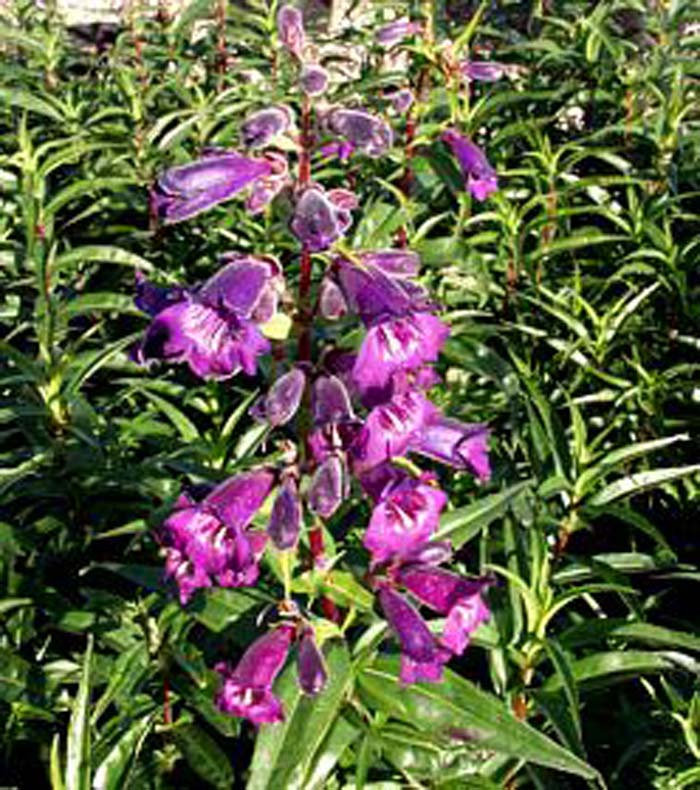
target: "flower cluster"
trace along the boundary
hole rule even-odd
[[[438,540],[439,519],[448,501],[435,473],[418,469],[414,455],[471,473],[482,482],[490,477],[487,427],[451,419],[429,400],[429,391],[439,379],[434,366],[451,330],[420,279],[420,257],[408,249],[348,250],[337,243],[350,229],[359,198],[347,189],[327,188],[311,179],[312,154],[380,157],[393,146],[393,132],[386,120],[361,108],[327,106],[313,121],[309,99],[328,90],[329,74],[310,58],[300,11],[284,5],[278,13],[278,36],[296,70],[301,101],[300,117],[287,105],[264,107],[244,119],[239,132],[244,151],[208,151],[197,161],[165,171],[152,190],[152,212],[166,224],[185,220],[245,191],[247,210],[256,215],[277,198],[288,201],[289,230],[301,249],[299,295],[295,319],[299,328],[298,352],[250,411],[253,417],[287,433],[285,460],[236,474],[198,499],[183,493],[159,531],[168,575],[175,583],[184,606],[200,588],[254,586],[264,552],[296,553],[307,522],[309,547],[316,572],[324,573],[323,530],[352,494],[367,496],[372,511],[362,541],[369,555],[368,577],[380,610],[401,644],[401,682],[439,681],[444,663],[467,648],[471,634],[490,614],[483,596],[488,580],[465,578],[443,567],[452,557],[449,543]],[[184,362],[202,379],[227,379],[240,373],[258,374],[258,358],[272,350],[265,329],[281,308],[287,285],[280,261],[268,256],[226,253],[216,274],[199,285],[162,288],[138,277],[136,303],[152,320],[134,355],[140,362]],[[221,687],[216,701],[220,709],[260,724],[282,720],[284,712],[271,686],[296,643],[299,685],[310,696],[322,690],[328,677],[321,650],[315,639],[314,617],[291,599],[287,584],[278,622],[251,645],[235,667],[220,663]],[[496,174],[481,149],[454,128],[444,130],[441,139],[452,149],[471,193],[482,201],[497,189]],[[419,30],[415,24],[401,19],[379,32],[379,40],[386,48]],[[311,308],[312,253],[322,253],[326,265]],[[299,175],[293,176],[287,157],[276,147],[283,136],[297,145]],[[362,327],[360,347],[344,348],[340,328],[352,323]],[[312,329],[322,321],[329,342],[314,359]],[[437,636],[419,612],[420,605],[446,619]],[[407,110],[413,95],[401,97],[400,106]]]

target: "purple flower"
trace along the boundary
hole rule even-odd
[[[491,614],[482,597],[483,592],[492,582],[486,579],[468,580],[458,575],[442,569],[425,565],[408,565],[398,572],[398,580],[406,589],[420,601],[439,613],[447,617],[442,637],[442,643],[457,655],[461,655],[468,645],[471,635]]]
[[[306,95],[314,97],[322,95],[327,89],[329,78],[328,72],[322,66],[315,64],[305,64],[301,72],[299,79],[300,85],[303,91]]]
[[[278,106],[263,109],[252,114],[244,121],[241,127],[241,140],[247,148],[256,149],[264,147],[274,138],[288,130],[292,122],[292,112],[287,106]]]
[[[371,157],[377,157],[383,155],[393,144],[393,134],[391,128],[383,119],[364,111],[340,108],[331,111],[325,120],[325,124],[331,132],[343,137],[352,143],[357,149],[362,151]]]
[[[390,101],[395,111],[400,114],[406,113],[411,107],[415,101],[415,97],[413,93],[410,89],[399,89],[386,94],[386,98]]]
[[[395,373],[417,371],[424,363],[435,361],[449,334],[449,327],[434,315],[426,312],[419,312],[402,317],[390,317],[377,323],[369,329],[358,354],[353,371],[353,380],[365,402],[380,402],[391,394],[392,379]]]
[[[343,462],[336,455],[331,455],[318,466],[312,478],[308,493],[308,503],[311,510],[318,515],[325,519],[329,519],[336,511],[347,494],[347,475]]]
[[[162,531],[166,547],[166,576],[173,578],[178,585],[181,603],[186,604],[196,589],[210,586],[214,583],[226,587],[249,586],[255,582],[258,574],[257,559],[264,545],[264,536],[244,530],[271,491],[274,474],[266,469],[258,469],[232,478],[219,485],[198,504],[186,496],[179,498],[174,511],[163,524]]]
[[[511,67],[505,64],[492,61],[471,61],[467,59],[460,62],[459,67],[463,76],[470,80],[486,82],[493,82],[498,80],[507,74]]]
[[[305,190],[297,202],[291,224],[292,232],[309,251],[316,252],[327,249],[346,232],[352,222],[350,209],[356,207],[357,203],[353,195],[345,190],[332,190],[327,193],[318,186],[311,186]]]
[[[324,144],[320,149],[321,155],[325,158],[337,157],[342,162],[347,161],[355,150],[356,146],[351,141],[340,141]]]
[[[290,648],[294,632],[293,626],[285,624],[255,640],[245,652],[233,671],[225,664],[218,664],[216,669],[222,676],[223,683],[216,699],[217,707],[224,712],[248,719],[256,725],[284,721],[284,713],[281,702],[272,692],[272,684],[284,665]]]
[[[314,420],[314,428],[309,437],[309,445],[314,459],[319,462],[339,452],[347,450],[355,439],[362,424],[355,416],[347,390],[341,379],[335,376],[321,376],[316,381],[312,389],[312,409]]]
[[[301,527],[302,517],[302,509],[296,482],[293,478],[287,477],[283,482],[276,497],[267,529],[267,533],[275,547],[280,550],[284,550],[292,548],[296,545]]]
[[[152,210],[166,225],[185,220],[229,199],[259,178],[269,175],[272,171],[272,165],[268,160],[250,158],[234,152],[213,152],[189,164],[167,170],[158,179],[151,193]]]
[[[322,654],[316,643],[312,629],[307,628],[301,638],[298,649],[298,680],[300,688],[307,695],[314,696],[324,689],[327,681],[327,672]]]
[[[256,418],[266,420],[274,427],[286,424],[293,418],[299,407],[306,384],[306,378],[302,370],[294,368],[275,381],[266,396],[251,411]]]
[[[204,302],[222,307],[257,323],[266,323],[277,311],[278,296],[283,289],[284,283],[281,266],[277,260],[270,256],[252,256],[231,252],[222,254],[219,261],[225,265],[197,291],[197,296]]]
[[[400,679],[403,685],[419,681],[435,682],[441,680],[443,666],[451,656],[450,651],[439,644],[416,609],[402,596],[388,586],[382,586],[379,592],[380,605],[391,628],[398,638],[402,648]]]
[[[448,501],[444,492],[426,482],[410,478],[399,484],[389,491],[374,509],[362,543],[372,553],[373,564],[380,564],[401,556],[425,543],[430,537],[438,526],[440,513]]]
[[[137,359],[143,363],[155,358],[178,362],[187,362],[193,372],[203,378],[226,379],[242,370],[251,376],[256,372],[257,356],[268,351],[270,347],[252,319],[268,320],[267,312],[276,307],[276,289],[281,278],[269,259],[229,256],[231,262],[211,278],[200,289],[180,292],[181,298],[156,314],[137,352]]]
[[[488,428],[482,424],[466,424],[454,419],[447,418],[434,407],[428,411],[419,431],[410,440],[410,450],[429,457],[440,462],[457,468],[471,471],[481,481],[487,481],[491,474],[488,452]]]
[[[383,26],[376,32],[375,39],[381,46],[389,48],[399,43],[409,36],[420,32],[422,26],[417,22],[411,22],[406,16]]]
[[[497,173],[488,161],[483,151],[468,138],[451,129],[443,131],[441,139],[450,146],[459,164],[466,182],[466,186],[476,199],[482,201],[496,191],[498,187],[497,180]]]
[[[293,6],[285,5],[280,8],[277,15],[277,27],[278,37],[281,42],[297,59],[301,60],[305,43],[305,35],[302,12]]]
[[[420,430],[431,406],[421,393],[414,391],[409,391],[393,396],[388,403],[374,408],[370,411],[365,424],[351,448],[354,472],[359,475],[384,462],[401,455],[407,451],[413,436]]]

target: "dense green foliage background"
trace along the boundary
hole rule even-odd
[[[194,1],[178,19],[132,16],[113,42],[68,32],[56,15],[23,1],[4,13],[0,27],[0,436],[0,722],[3,726],[0,784],[62,788],[284,788],[699,787],[700,727],[697,534],[700,469],[697,447],[700,355],[700,31],[690,1],[437,3],[435,30],[473,53],[520,67],[505,81],[475,85],[472,97],[447,90],[437,76],[419,109],[413,194],[401,194],[403,120],[395,117],[398,143],[386,159],[325,166],[326,182],[354,185],[362,204],[348,242],[356,248],[389,247],[401,225],[425,263],[426,279],[446,304],[453,331],[443,365],[442,406],[460,419],[490,423],[495,476],[480,490],[468,475],[445,475],[454,504],[441,529],[458,546],[458,564],[472,573],[489,570],[500,580],[490,599],[495,614],[443,685],[396,690],[396,662],[353,568],[352,550],[368,514],[351,501],[337,521],[350,552],[323,593],[358,614],[348,642],[329,642],[330,686],[316,703],[301,698],[289,673],[280,679],[289,719],[259,734],[213,709],[214,660],[238,655],[256,631],[255,620],[277,593],[273,566],[262,589],[208,591],[183,610],[165,587],[153,531],[185,482],[218,481],[274,448],[246,412],[261,384],[247,379],[200,384],[182,367],[145,371],[127,355],[146,323],[132,302],[135,268],[161,281],[193,282],[213,273],[217,254],[229,248],[280,255],[293,283],[297,265],[285,218],[275,211],[256,221],[235,201],[167,231],[149,224],[146,187],[161,167],[189,160],[207,145],[236,147],[238,125],[247,112],[275,100],[289,102],[290,77],[281,67],[270,92],[267,81],[276,52],[273,3],[226,3],[226,21],[200,26],[215,3]],[[367,47],[360,75],[338,87],[332,99],[383,109],[382,87],[406,82],[430,67],[431,48],[414,46],[408,75],[376,71],[371,14],[362,24],[341,29],[334,40],[346,48]],[[448,152],[434,140],[452,113],[486,147],[502,188],[487,204],[471,203]],[[377,24],[393,4],[376,3]],[[242,78],[257,69],[264,81]]]

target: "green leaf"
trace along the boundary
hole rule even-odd
[[[523,481],[507,488],[500,492],[483,497],[465,507],[448,512],[441,517],[439,529],[435,536],[437,540],[450,539],[455,550],[465,544],[496,519],[504,515],[515,498],[520,495],[530,487],[532,481]]]
[[[146,738],[153,727],[155,714],[151,713],[136,721],[120,738],[97,768],[94,779],[93,787],[97,790],[120,790],[129,786],[128,779],[130,770],[136,760]]]
[[[345,751],[360,735],[360,731],[341,715],[336,720],[320,748],[307,774],[303,790],[325,790],[326,782],[331,772],[337,764]]]
[[[199,727],[193,724],[182,726],[176,726],[172,731],[176,744],[183,754],[192,770],[200,777],[211,785],[222,790],[230,790],[234,782],[233,770],[226,754],[212,737]]]
[[[206,590],[195,598],[190,608],[194,613],[196,618],[210,630],[219,633],[237,621],[242,616],[253,609],[258,608],[271,603],[271,599],[253,588],[239,590],[220,588],[214,588]]]
[[[90,245],[76,248],[66,252],[57,257],[53,268],[57,270],[70,269],[78,264],[94,262],[129,266],[147,272],[152,271],[154,267],[144,258],[134,253],[115,246],[103,245]]]
[[[80,683],[75,697],[72,703],[72,708],[67,737],[67,757],[65,775],[65,790],[90,790],[90,727],[88,714],[91,682],[91,667],[93,648],[93,637],[91,633],[88,637],[88,643],[83,662]]]
[[[590,504],[594,506],[601,506],[626,496],[638,493],[645,490],[659,486],[665,483],[684,478],[700,472],[700,463],[686,466],[658,469],[636,473],[619,479],[608,485],[590,499]]]
[[[667,446],[683,441],[688,441],[690,437],[686,434],[677,434],[677,435],[649,441],[636,443],[611,451],[593,466],[587,469],[580,475],[575,484],[575,489],[579,498],[583,497],[593,486],[596,482],[612,469],[635,458],[640,457]]]
[[[296,790],[305,790],[309,775],[314,773],[313,763],[320,756],[324,742],[337,721],[342,703],[350,692],[353,682],[353,673],[346,645],[342,642],[333,640],[325,657],[328,674],[328,682],[326,688],[314,698],[306,697],[299,688],[296,676],[296,666],[289,665],[274,688],[284,704],[286,719],[282,724],[263,726],[257,738],[247,790]]]
[[[481,748],[503,753],[534,763],[592,779],[598,776],[597,771],[585,762],[526,723],[518,721],[500,700],[446,669],[444,682],[437,684],[416,684],[400,689],[398,678],[398,658],[378,659],[375,665],[364,670],[357,678],[363,700],[370,707],[376,703],[388,715],[411,724],[415,727],[453,740],[474,742]]]
[[[613,683],[635,678],[647,674],[655,674],[666,671],[677,670],[679,666],[670,653],[628,650],[603,652],[588,656],[571,663],[571,670],[577,683],[599,687],[606,687]],[[541,687],[546,691],[553,691],[562,687],[562,678],[555,674]]]

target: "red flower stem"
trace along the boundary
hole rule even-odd
[[[167,677],[163,677],[163,721],[166,726],[172,725],[172,712],[170,700],[170,695],[169,682]]]

